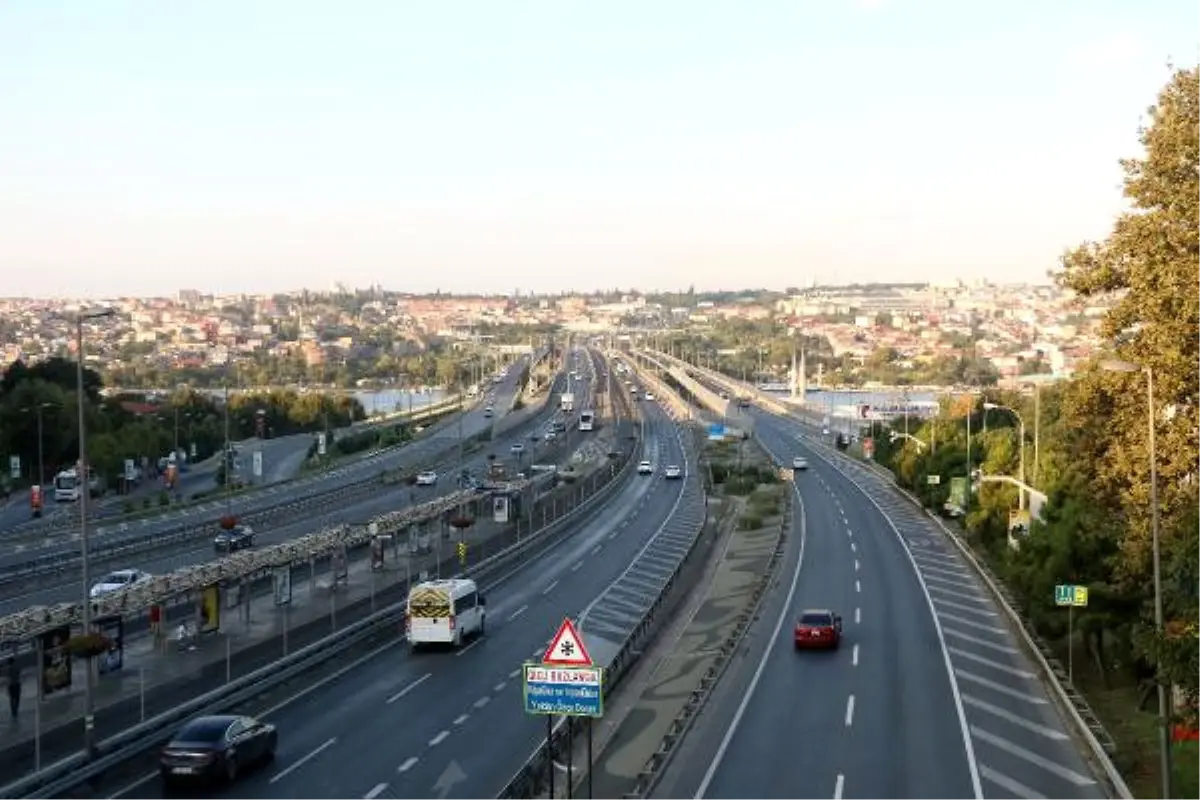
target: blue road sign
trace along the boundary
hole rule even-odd
[[[708,438],[713,441],[719,441],[725,438],[725,426],[719,423],[709,424],[708,433]]]
[[[525,709],[527,713],[542,715],[548,714],[599,718],[603,716],[602,667],[561,667],[526,664],[524,668],[524,689]]]

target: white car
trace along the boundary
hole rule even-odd
[[[682,469],[677,465],[669,465],[664,472],[665,479],[680,479],[682,476]]]
[[[648,461],[643,460],[638,465],[637,470],[638,474],[647,475],[652,474],[653,470],[651,463]]]
[[[517,442],[512,444],[510,449],[513,454],[522,454],[524,451],[524,443]]]
[[[808,463],[806,459],[802,457],[794,457],[792,461],[792,468],[795,470],[808,470]]]
[[[655,396],[651,393],[646,393],[644,396],[644,400],[653,402],[655,400]]]
[[[484,418],[492,418],[494,414],[494,410],[492,406],[488,405],[484,410]]]
[[[127,569],[111,572],[91,587],[89,593],[90,598],[95,598],[128,588],[151,579],[152,577],[149,573],[136,569]]]
[[[416,485],[421,486],[435,486],[438,479],[437,473],[433,471],[423,471],[416,476]]]

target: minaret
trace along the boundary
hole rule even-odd
[[[797,360],[797,350],[794,346],[791,358],[791,365],[789,375],[789,392],[791,399],[797,398],[799,379]]]
[[[802,404],[806,403],[807,380],[806,373],[806,360],[805,351],[802,347],[800,351],[799,365],[796,383],[799,402]]]

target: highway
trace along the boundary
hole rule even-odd
[[[469,408],[462,416],[461,426],[456,420],[441,424],[422,438],[403,447],[391,448],[369,456],[349,461],[328,472],[282,484],[267,490],[233,498],[229,503],[234,515],[243,515],[273,504],[283,503],[368,479],[382,471],[406,466],[419,468],[425,460],[439,451],[453,446],[460,437],[469,438],[486,430],[499,420],[485,418],[482,406]],[[44,554],[58,551],[71,552],[78,550],[74,531],[65,531],[52,537],[38,538],[39,547],[18,544],[5,548],[0,557],[0,569]],[[111,524],[106,527],[102,520],[93,531],[93,540],[104,538],[119,541],[123,538],[141,537],[177,527],[181,522],[176,515],[130,523],[126,532]],[[515,384],[516,369],[510,371],[504,382],[496,387],[495,395],[497,411],[507,408],[518,388]],[[215,519],[225,502],[214,496],[211,512]],[[13,540],[11,536],[0,537],[0,543]]]
[[[1091,798],[1104,796],[1036,678],[1035,669],[1019,651],[989,597],[941,535],[933,534],[917,510],[879,494],[882,512],[858,486],[827,461],[829,450],[800,440],[800,424],[754,410],[757,436],[783,465],[798,455],[808,458],[810,469],[796,474],[797,513],[778,589],[767,599],[760,621],[746,641],[748,657],[734,666],[706,706],[654,796],[735,797],[1050,797]],[[826,607],[842,613],[846,630],[841,649],[834,652],[795,652],[790,635],[801,610]]]
[[[340,523],[364,522],[375,516],[407,506],[411,500],[421,503],[456,490],[455,473],[447,471],[440,474],[438,484],[432,487],[400,487],[390,490],[382,490],[368,499],[351,506],[330,506],[327,510],[309,515],[300,521],[271,528],[256,529],[256,546],[280,543]],[[523,440],[528,451],[521,461],[528,466],[545,447],[525,440],[531,425],[541,424],[554,414],[552,407],[525,426],[520,426],[495,441],[484,451],[464,460],[463,466],[479,477],[487,469],[487,453],[495,453],[498,462],[507,463],[512,472],[518,466],[510,454],[511,444]],[[213,560],[219,557],[207,539],[185,549],[156,553],[144,561],[121,566],[125,568],[140,568],[152,574],[165,574],[180,568]],[[0,599],[0,615],[9,614],[31,606],[76,601],[80,590],[77,581],[40,586],[34,591],[6,596]],[[584,377],[579,384],[579,392],[585,396],[590,387],[590,380]],[[412,451],[429,452],[413,446]],[[482,420],[482,412],[472,412]],[[456,425],[449,429],[456,435]]]
[[[249,775],[226,792],[229,797],[272,798],[343,797],[492,797],[498,792],[545,735],[545,719],[524,714],[519,670],[524,662],[540,658],[563,616],[575,616],[615,580],[669,515],[681,490],[681,482],[665,482],[660,471],[654,476],[634,476],[614,497],[559,545],[534,557],[488,587],[487,635],[462,650],[411,654],[397,641],[347,673],[264,715],[279,727],[279,756],[270,768]],[[658,463],[683,463],[677,428],[656,405],[643,404],[647,422],[642,456]],[[151,775],[116,796],[158,797],[161,790],[155,775]]]

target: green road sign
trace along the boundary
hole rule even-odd
[[[1078,607],[1086,607],[1088,604],[1088,589],[1086,586],[1068,585],[1056,585],[1055,590],[1055,601],[1057,606]]]

